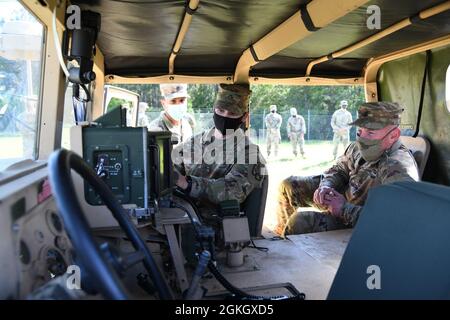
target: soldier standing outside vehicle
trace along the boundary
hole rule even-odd
[[[297,149],[297,145],[298,145],[303,158],[305,157],[304,152],[304,136],[306,132],[306,126],[304,118],[302,116],[297,114],[296,108],[291,108],[290,111],[291,116],[288,120],[287,125],[287,133],[292,145],[292,150],[295,156],[298,156]]]
[[[278,155],[278,150],[279,144],[281,140],[281,135],[280,130],[282,123],[282,119],[281,115],[277,113],[277,105],[270,105],[270,113],[265,117],[265,121],[267,136],[267,155],[270,156],[271,150],[273,144],[275,157]]]
[[[342,143],[345,151],[349,143],[349,134],[350,128],[349,124],[353,121],[351,113],[347,109],[349,103],[345,100],[340,101],[340,108],[333,113],[331,121],[331,126],[333,130],[334,134],[333,139],[333,159],[336,159],[339,145],[341,143]]]
[[[161,103],[163,107],[163,110],[158,118],[154,119],[149,125],[149,131],[168,131],[172,133],[172,141],[175,145],[183,142],[189,139],[193,135],[192,120],[187,113],[187,102],[188,96],[186,84],[160,84],[161,98]]]

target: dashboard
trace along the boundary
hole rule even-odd
[[[59,216],[55,202],[52,196],[47,177],[47,167],[42,167],[31,173],[0,185],[0,257],[0,299],[25,299],[32,292],[53,278],[65,274],[67,267],[73,263],[73,251],[68,237],[64,229],[62,220]]]

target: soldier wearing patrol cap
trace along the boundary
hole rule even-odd
[[[279,144],[281,140],[280,127],[281,129],[282,119],[281,115],[277,113],[277,105],[270,105],[270,113],[266,115],[265,119],[265,123],[267,131],[267,155],[270,156],[272,145],[274,146],[274,153],[277,157]]]
[[[336,160],[339,144],[342,143],[344,151],[346,149],[349,143],[349,132],[350,128],[349,124],[353,121],[351,113],[347,111],[348,103],[345,99],[340,102],[340,108],[333,113],[331,121],[331,126],[333,130],[334,135],[333,136],[333,156]]]
[[[261,187],[265,173],[265,167],[264,160],[257,145],[253,144],[245,133],[245,123],[247,119],[250,91],[248,85],[228,84],[221,84],[213,107],[214,115],[214,127],[194,136],[174,149],[172,158],[175,165],[175,180],[178,187],[188,196],[198,204],[203,219],[208,219],[217,214],[219,203],[226,200],[236,200],[240,203],[244,202],[248,195],[256,188]]]
[[[170,131],[172,134],[172,141],[176,144],[186,141],[190,136],[191,138],[193,132],[192,119],[187,112],[187,100],[189,96],[187,92],[187,84],[160,84],[161,98],[161,102],[163,109],[159,117],[155,119],[148,125],[149,131]]]
[[[301,155],[305,159],[304,148],[304,136],[306,132],[306,124],[303,116],[299,115],[296,108],[291,108],[290,111],[291,117],[289,117],[287,124],[287,133],[289,138],[291,142],[293,154],[297,157],[297,146],[298,144]]]
[[[399,126],[402,109],[397,103],[387,102],[363,103],[359,109],[359,116],[357,120],[349,125],[358,125],[356,142],[349,145],[344,154],[338,159],[336,164],[320,176],[298,177],[293,176],[286,179],[280,184],[277,215],[278,221],[276,232],[281,235],[327,231],[349,227],[353,227],[356,223],[368,194],[369,189],[376,186],[399,181],[419,181],[417,166],[413,157],[409,151],[399,140],[400,132]],[[314,211],[297,212],[298,207],[313,206],[321,212]]]

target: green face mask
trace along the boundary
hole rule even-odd
[[[382,142],[392,131],[396,129],[395,127],[394,129],[390,130],[387,134],[380,139],[371,139],[363,138],[358,135],[356,141],[357,144],[361,153],[362,158],[366,161],[371,162],[369,161],[374,161],[380,158],[384,152],[385,151],[382,146]]]

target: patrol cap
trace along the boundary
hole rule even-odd
[[[290,109],[290,113],[293,117],[293,115],[297,115],[297,111],[296,108],[292,108]]]
[[[270,105],[270,111],[277,111],[277,106],[275,105]]]
[[[221,108],[229,111],[234,113],[238,115],[242,115],[248,111],[249,107],[249,100],[251,92],[248,84],[219,84],[219,90],[217,94],[216,99],[214,103],[214,108]]]
[[[168,84],[160,84],[160,89],[161,95],[165,98],[163,99],[169,100],[182,97],[188,98],[189,96],[187,92],[187,84],[174,84],[170,83]]]
[[[400,116],[404,109],[397,103],[391,102],[370,102],[368,103],[363,103],[360,107],[358,111],[358,119],[348,125],[353,125],[373,130],[381,129],[389,125],[400,125]]]
[[[347,100],[343,100],[341,101],[340,102],[340,107],[344,106],[348,106],[348,101]]]

